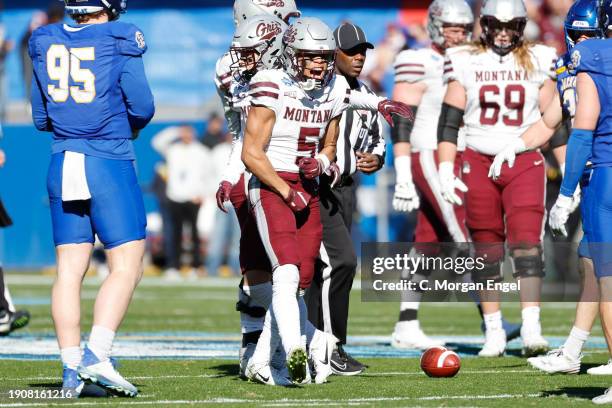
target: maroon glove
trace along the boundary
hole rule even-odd
[[[307,158],[300,158],[298,161],[298,167],[300,168],[300,172],[303,174],[306,179],[313,179],[317,177],[322,174],[323,170],[323,163],[319,159],[306,157]]]
[[[308,193],[294,190],[295,189],[290,189],[289,195],[284,200],[291,209],[296,213],[297,213],[305,209],[308,205],[311,197]]]
[[[232,189],[232,184],[224,179],[220,184],[218,189],[216,193],[216,199],[218,208],[223,212],[227,213],[227,209],[225,208],[224,203],[230,199],[230,193]]]
[[[412,122],[414,122],[415,118],[412,110],[409,105],[405,104],[401,102],[386,99],[378,103],[378,111],[392,128],[393,126],[393,121],[392,114],[396,114],[408,119]]]
[[[341,171],[337,163],[336,162],[332,162],[328,168],[324,173],[330,177],[330,188],[332,188],[340,181],[341,175]]]

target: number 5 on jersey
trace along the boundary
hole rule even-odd
[[[91,103],[96,96],[95,81],[95,75],[88,69],[83,69],[80,65],[81,61],[91,61],[95,60],[95,47],[71,48],[70,51],[64,45],[58,44],[54,44],[47,50],[47,72],[50,79],[59,83],[57,85],[53,84],[48,84],[48,93],[53,100],[58,103],[66,102],[70,95],[76,103]],[[82,88],[79,86],[69,86],[70,76],[74,83],[82,83]]]

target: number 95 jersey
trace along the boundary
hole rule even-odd
[[[514,52],[502,57],[489,50],[481,50],[473,46],[463,46],[447,50],[447,59],[445,63],[445,83],[456,80],[464,87],[467,97],[464,118],[467,147],[485,155],[496,155],[509,143],[520,136],[531,125],[540,119],[539,100],[539,92],[546,80],[555,78],[556,53],[553,48],[541,45],[533,45],[528,48],[529,58],[534,68],[529,72],[520,66]]]
[[[33,101],[42,99],[43,113],[48,117],[47,130],[53,130],[55,139],[100,139],[105,140],[128,139],[132,138],[132,129],[142,129],[148,121],[139,114],[145,106],[147,112],[152,109],[153,99],[146,81],[141,57],[147,49],[142,32],[134,25],[117,21],[100,24],[82,25],[55,24],[42,27],[33,32],[29,45],[29,52],[34,68],[34,81],[32,89],[40,95],[33,95]],[[133,91],[135,86],[144,82],[145,86],[138,85],[140,89]]]
[[[284,172],[299,173],[298,159],[304,157],[313,157],[319,150],[319,140],[324,137],[328,123],[334,118],[342,114],[348,107],[350,92],[347,82],[343,77],[336,75],[324,89],[307,93],[290,77],[285,72],[278,70],[261,70],[251,79],[249,94],[251,98],[251,105],[267,107],[275,112],[276,118],[271,137],[266,152],[268,158],[276,171]]]

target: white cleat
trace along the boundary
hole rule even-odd
[[[248,343],[245,347],[241,347],[239,353],[239,374],[240,378],[246,379],[246,368],[248,364],[249,360],[253,355],[255,351],[256,347],[256,343]]]
[[[77,368],[78,376],[83,381],[97,385],[104,388],[113,393],[121,396],[134,397],[138,394],[137,388],[125,379],[114,367],[110,359],[99,361],[87,346],[84,351],[82,362]]]
[[[592,402],[596,404],[605,404],[612,403],[612,387],[606,390],[605,393],[592,399]]]
[[[594,375],[612,375],[612,359],[610,359],[607,363],[607,364],[594,367],[590,368],[587,370],[587,374]]]
[[[314,335],[310,347],[309,358],[313,365],[315,374],[315,384],[322,384],[327,382],[328,377],[332,375],[331,360],[332,353],[336,348],[336,344],[338,343],[338,339],[331,334],[317,330]]]
[[[391,345],[396,348],[401,349],[416,349],[425,350],[432,347],[443,346],[444,342],[430,338],[422,330],[418,321],[412,321],[408,322],[397,322],[392,337]]]
[[[280,371],[273,368],[271,368],[269,364],[261,364],[257,365],[253,364],[249,364],[246,369],[246,375],[249,380],[263,384],[267,385],[278,386],[290,386],[293,384],[291,380],[283,375]]]
[[[479,351],[478,356],[483,357],[498,357],[503,355],[505,351],[506,345],[506,334],[503,328],[497,329],[489,329],[485,331],[485,342],[481,350]]]
[[[540,355],[546,353],[549,349],[549,345],[547,341],[541,334],[541,326],[538,324],[530,327],[524,323],[521,328],[521,335],[523,343],[523,347],[522,352],[523,356],[527,357],[531,357]]]
[[[575,374],[579,373],[581,365],[581,358],[575,359],[567,354],[562,347],[551,351],[544,356],[532,357],[527,359],[528,363],[533,367],[541,371],[551,374],[560,373],[571,374]]]

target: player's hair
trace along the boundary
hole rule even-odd
[[[105,14],[108,16],[110,22],[113,19],[111,14],[109,10],[105,9],[93,13],[83,14],[74,14],[70,16],[77,24],[82,24],[87,23],[90,19],[94,19],[99,17]]]
[[[511,51],[514,55],[519,66],[523,69],[528,73],[532,73],[535,69],[532,58],[533,56],[531,49],[536,43],[529,41],[522,41]],[[485,52],[488,48],[488,45],[482,40],[479,39],[473,42],[472,41],[473,52],[477,54]]]

